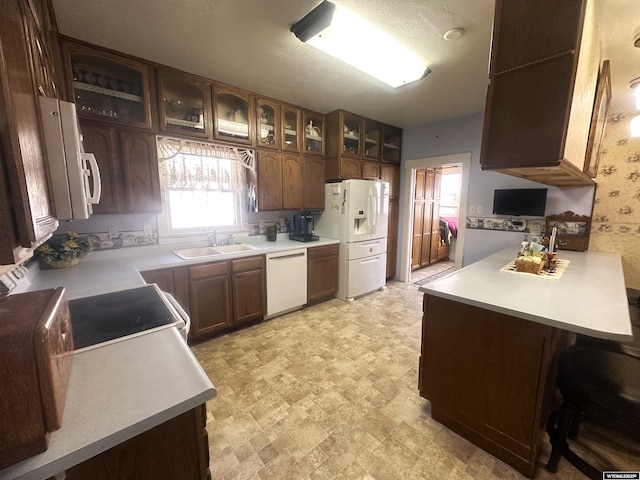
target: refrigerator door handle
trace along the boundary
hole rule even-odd
[[[375,234],[377,221],[379,212],[378,211],[378,200],[375,183],[372,181],[369,194],[371,209],[370,230],[369,234]]]

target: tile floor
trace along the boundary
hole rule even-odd
[[[335,299],[196,345],[194,353],[218,390],[218,396],[208,403],[208,425],[212,478],[219,480],[360,479],[517,479],[524,476],[430,418],[430,403],[418,395],[417,386],[421,323],[421,293],[414,283],[389,282],[387,289],[348,303]],[[640,470],[640,446],[619,440],[595,429],[585,428],[580,437],[594,457],[612,458],[625,469]],[[546,450],[541,456],[535,479],[581,479],[585,477],[562,459],[557,475],[548,474],[543,465],[548,455]]]

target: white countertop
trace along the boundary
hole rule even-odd
[[[114,342],[75,352],[61,429],[50,434],[49,447],[46,451],[0,471],[0,480],[19,479],[46,479],[193,408],[214,397],[217,392],[175,327],[146,332]],[[293,241],[280,234],[275,242],[267,241],[265,237],[242,237],[238,243],[247,243],[259,248],[254,250],[183,260],[172,252],[179,249],[206,246],[205,242],[133,247],[89,252],[78,265],[67,269],[43,269],[32,279],[29,291],[65,286],[67,298],[72,299],[137,287],[145,283],[139,272],[258,255],[280,251],[336,244],[338,240],[324,238],[311,242]]]
[[[509,248],[470,265],[447,276],[421,286],[420,290],[427,294],[437,296],[581,334],[617,341],[629,341],[633,340],[628,303],[620,255],[612,253],[559,251],[559,258],[569,260],[569,264],[559,279],[551,280],[529,275],[517,275],[501,272],[501,268],[515,258],[518,249]]]
[[[246,257],[293,249],[308,248],[340,243],[336,240],[322,237],[318,241],[300,242],[291,240],[285,235],[278,235],[277,241],[267,241],[264,236],[248,237],[241,237],[237,243],[246,243],[259,248],[254,250],[183,260],[172,252],[176,250],[209,245],[206,241],[174,244],[130,247],[89,252],[75,267],[64,269],[43,269],[33,280],[29,290],[39,290],[64,286],[70,299],[122,290],[143,285],[144,281],[139,272],[165,268]]]
[[[42,480],[57,474],[114,446],[202,404],[216,395],[216,391],[176,328],[167,328],[149,333],[125,338],[121,341],[75,353],[61,428],[50,435],[49,447],[46,451],[0,471],[0,480]]]

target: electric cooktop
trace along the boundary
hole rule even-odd
[[[75,349],[79,349],[130,335],[154,328],[172,324],[177,321],[173,313],[165,302],[159,289],[153,284],[140,287],[104,294],[70,300],[69,305],[72,331]]]

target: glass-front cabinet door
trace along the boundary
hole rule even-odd
[[[324,115],[318,113],[304,110],[303,115],[303,122],[304,128],[303,132],[304,138],[304,154],[324,155],[324,151],[325,147],[324,143],[325,125],[325,120]]]
[[[395,163],[399,164],[401,160],[402,129],[385,125],[383,128],[383,141],[382,160],[386,162]]]
[[[365,124],[364,131],[365,129],[364,148],[364,158],[371,160],[380,160],[381,143],[382,133],[382,125],[379,123],[371,120],[365,119]]]
[[[111,122],[148,128],[152,128],[150,100],[149,66],[143,63],[86,46],[65,42],[63,46],[67,65],[72,81],[72,94],[79,117],[94,118]]]
[[[283,105],[282,108],[282,129],[283,133],[282,138],[282,150],[293,152],[299,152],[301,143],[301,134],[300,136],[301,128],[300,126],[301,122],[301,111],[293,106]]]
[[[212,134],[211,109],[211,84],[207,82],[180,72],[168,70],[158,70],[157,81],[158,79],[160,127],[163,131],[181,133],[188,135],[206,138],[211,138]]]
[[[253,103],[251,95],[247,92],[220,85],[214,85],[213,90],[214,114],[214,135],[215,139],[239,143],[251,144],[253,139],[253,119],[255,115],[253,109]]]
[[[362,121],[361,117],[344,112],[342,120],[343,152],[343,153],[347,155],[361,157],[362,155],[362,144],[361,140],[362,126]]]
[[[280,144],[280,107],[278,103],[274,101],[258,97],[256,100],[256,132],[257,146],[260,147],[278,149]]]

